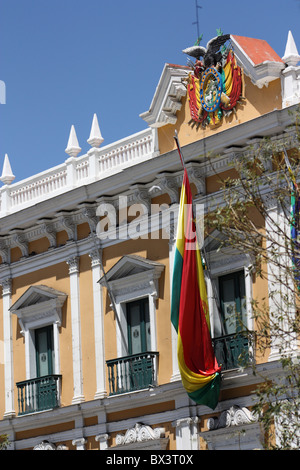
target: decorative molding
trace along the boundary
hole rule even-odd
[[[26,291],[10,308],[10,312],[17,315],[21,328],[21,333],[24,334],[28,329],[42,327],[50,323],[61,325],[61,315],[62,317],[61,309],[67,297],[67,294],[41,285],[42,286],[31,286]]]
[[[151,127],[155,128],[163,126],[167,124],[175,124],[177,121],[177,111],[181,110],[182,105],[181,100],[186,94],[186,88],[182,82],[182,79],[186,78],[191,69],[188,67],[178,67],[166,64],[163,71],[149,110],[141,114],[140,117]]]
[[[132,192],[127,196],[128,198],[128,207],[132,204],[140,204],[145,206],[148,214],[150,211],[150,206],[151,202],[147,187],[143,185],[136,184],[129,187]]]
[[[10,263],[10,252],[7,239],[3,238],[0,241],[0,255],[2,259],[2,263],[6,264]]]
[[[41,232],[41,234],[44,234],[48,239],[50,244],[50,248],[55,248],[57,244],[56,241],[56,231],[53,223],[49,222],[49,220],[44,219],[40,219],[38,222]]]
[[[116,446],[123,446],[125,447],[131,444],[140,443],[147,443],[150,441],[158,441],[161,439],[165,438],[165,428],[157,428],[153,429],[152,427],[138,423],[132,428],[127,430],[125,434],[117,434],[116,439]],[[144,447],[147,448],[147,445]]]
[[[90,252],[89,251],[89,256],[91,259],[91,266],[92,268],[98,266],[102,267],[101,266],[102,250],[98,249],[95,248],[95,249]]]
[[[10,278],[0,279],[0,285],[2,285],[2,295],[11,295],[12,283],[12,279]]]
[[[67,446],[63,445],[59,445],[57,446],[52,443],[48,441],[42,441],[41,443],[36,445],[33,449],[34,450],[40,450],[44,451],[49,450],[69,450]]]
[[[163,194],[164,193],[166,193],[170,196],[171,204],[180,202],[179,201],[179,191],[178,178],[175,176],[171,174],[165,173],[161,173],[159,176],[159,183],[157,183],[161,186]]]
[[[88,206],[84,204],[79,205],[81,206],[80,213],[81,213],[83,217],[89,225],[90,229],[92,233],[96,233],[96,228],[99,221],[99,219],[96,214],[96,208],[93,206]]]
[[[12,245],[20,248],[22,255],[22,257],[28,257],[28,242],[25,235],[23,231],[17,230],[12,230],[11,233],[10,240]]]
[[[207,423],[208,429],[210,431],[218,429],[231,427],[234,426],[238,426],[246,424],[255,423],[258,421],[258,416],[245,407],[240,407],[235,405],[227,410],[223,411],[219,417],[213,417],[209,419]]]
[[[69,275],[76,273],[79,273],[79,257],[77,256],[72,256],[66,260],[67,265],[68,263],[69,269]]]
[[[85,438],[77,438],[79,439],[72,440],[72,445],[75,446],[76,446],[77,450],[84,450],[85,448],[85,446],[86,442],[87,442]]]
[[[75,241],[77,238],[77,230],[75,222],[74,224],[74,220],[73,216],[68,213],[66,213],[62,211],[58,213],[58,217],[57,219],[59,222],[63,230],[67,232],[69,240]]]
[[[99,446],[100,450],[106,450],[108,447],[108,442],[110,439],[110,438],[109,434],[105,433],[104,434],[100,434],[96,436],[95,437],[95,441],[98,442],[99,442]]]

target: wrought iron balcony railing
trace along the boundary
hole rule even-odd
[[[238,368],[242,366],[246,366],[249,362],[253,361],[252,344],[251,334],[242,332],[214,338],[213,339],[213,344],[216,358],[223,371]]]
[[[108,369],[109,393],[110,395],[114,395],[143,389],[155,384],[156,382],[156,360],[159,352],[144,352],[146,353],[137,354],[106,361]]]
[[[28,380],[16,383],[18,391],[18,397],[19,415],[27,414],[57,408],[60,404],[60,395],[61,375],[49,375],[38,378]]]

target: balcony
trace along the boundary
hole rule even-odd
[[[18,391],[18,399],[19,415],[23,415],[52,409],[58,407],[60,403],[60,395],[61,375],[49,375],[16,383]]]
[[[253,360],[253,356],[251,353],[252,346],[252,342],[251,335],[244,333],[236,333],[229,335],[213,338],[213,344],[215,355],[219,365],[222,365],[222,371],[226,370],[235,369],[246,365]]]
[[[156,383],[156,361],[158,356],[158,352],[144,352],[146,353],[137,354],[106,361],[108,369],[109,392],[110,396],[134,391],[144,389]]]

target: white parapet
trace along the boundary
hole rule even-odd
[[[73,189],[105,178],[114,174],[122,171],[129,167],[157,156],[157,135],[155,130],[149,128],[145,130],[108,145],[101,148],[92,148],[85,154],[79,157],[71,156],[64,163],[33,176],[10,185],[6,185],[0,188],[0,218],[54,197],[67,192]],[[69,147],[73,147],[74,138]],[[71,131],[73,138],[75,134]]]

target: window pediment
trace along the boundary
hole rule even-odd
[[[106,281],[108,282],[111,289],[116,296],[126,294],[130,290],[131,292],[144,290],[144,294],[157,295],[157,282],[164,268],[163,264],[135,255],[125,255],[106,273],[106,280],[104,276],[99,280],[100,284],[105,285]]]
[[[61,309],[68,295],[47,286],[41,285],[38,286],[30,286],[25,292],[10,308],[11,313],[16,314],[19,320],[22,330],[30,328],[36,328],[51,323],[61,323]]]

